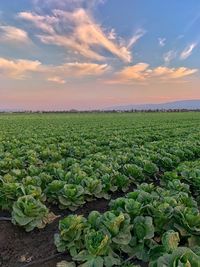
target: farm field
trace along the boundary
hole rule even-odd
[[[112,113],[42,114],[0,114],[0,267],[57,267],[110,267],[114,266],[131,267],[137,266],[148,267],[200,267],[200,215],[199,211],[200,195],[200,113],[196,112],[176,113]]]

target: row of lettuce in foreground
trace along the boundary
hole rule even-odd
[[[55,235],[55,242],[58,251],[62,252],[67,251],[72,257],[73,263],[65,263],[86,267],[92,266],[101,267],[123,266],[124,262],[124,255],[128,258],[140,260],[149,263],[149,267],[178,267],[182,266],[187,267],[200,267],[200,214],[197,206],[197,202],[188,194],[188,185],[175,186],[174,189],[163,189],[150,184],[143,184],[135,191],[130,193],[125,197],[110,201],[110,210],[102,214],[98,212],[94,211],[89,214],[88,219],[82,216],[70,215],[59,222],[59,233]]]
[[[72,165],[71,172],[65,173],[64,170],[55,171],[60,179],[52,181],[52,176],[45,173],[38,174],[36,169],[37,176],[29,177],[31,176],[23,177],[21,170],[12,170],[11,174],[7,174],[0,178],[0,205],[2,209],[13,211],[12,214],[15,214],[16,206],[20,206],[23,210],[23,205],[26,206],[28,202],[35,207],[34,216],[25,209],[24,217],[36,217],[36,222],[37,220],[36,210],[43,206],[43,210],[48,214],[48,210],[45,206],[45,202],[49,202],[54,204],[58,204],[61,209],[69,209],[73,211],[87,202],[91,201],[95,198],[101,198],[110,199],[110,193],[119,190],[126,192],[132,183],[136,183],[136,184],[145,180],[151,180],[159,171],[158,167],[152,162],[137,156],[136,158],[138,165],[134,164],[125,164],[122,169],[122,174],[118,171],[102,175],[101,178],[88,177],[86,173],[82,172],[78,165]],[[180,180],[178,176],[174,176],[174,172],[170,172],[161,177],[161,179],[165,186],[169,186],[173,187],[176,181]],[[200,185],[197,176],[196,180],[189,176],[184,182],[194,186],[195,184],[196,192],[196,196],[198,197]],[[25,227],[28,232],[38,226],[36,223],[34,227]],[[15,220],[17,224],[24,226],[21,222],[21,220]],[[32,166],[32,173],[36,170]],[[186,172],[182,172],[183,178]],[[198,168],[194,174],[198,173]],[[107,167],[104,172],[108,171]],[[41,216],[42,212],[38,212]],[[166,179],[167,184],[164,184]]]
[[[47,175],[43,174],[40,179],[39,177],[27,177],[23,179],[23,184],[12,182],[12,176],[6,176],[2,179],[3,185],[0,190],[0,205],[5,208],[12,211],[13,222],[24,227],[27,231],[31,231],[36,227],[41,228],[41,225],[45,226],[42,221],[47,223],[49,217],[52,218],[52,214],[45,205],[46,196],[38,186],[43,178],[44,181]],[[95,179],[87,178],[82,182],[87,183],[87,187],[85,189],[80,185],[67,184],[63,181],[56,180],[50,183],[47,193],[51,195],[52,202],[56,204],[56,198],[58,197],[60,201],[60,208],[69,208],[73,211],[84,204],[86,201],[90,201],[94,199],[94,195],[97,198],[109,198],[108,196],[102,188],[102,184],[99,184],[99,180]],[[191,187],[195,185],[195,190],[192,194],[199,203],[199,190],[200,186],[199,179],[199,168],[198,166],[199,160],[192,162],[186,162],[179,165],[176,171],[170,172],[166,172],[160,178],[161,185],[168,190],[175,190],[185,192],[191,195]],[[107,181],[107,189],[114,191],[119,188],[116,186],[111,187],[109,176],[104,180]],[[182,180],[185,183],[181,183]],[[63,191],[66,194],[62,194]]]
[[[35,199],[39,199],[44,204],[47,202],[58,204],[61,209],[70,209],[73,211],[86,202],[98,198],[104,198],[109,199],[111,193],[117,190],[123,190],[125,193],[132,183],[136,184],[146,181],[150,181],[161,171],[171,170],[179,165],[179,163],[187,159],[193,160],[200,157],[200,147],[199,142],[195,140],[193,134],[187,139],[181,142],[174,138],[166,141],[162,140],[151,143],[145,143],[141,146],[134,141],[128,140],[127,144],[115,143],[108,145],[109,149],[107,150],[105,144],[102,147],[100,142],[98,149],[89,154],[86,153],[83,157],[75,155],[71,158],[69,151],[73,150],[73,147],[66,148],[64,144],[50,144],[48,150],[40,151],[35,144],[35,150],[22,150],[24,156],[18,158],[17,155],[19,149],[15,147],[13,154],[16,150],[15,158],[10,158],[12,153],[6,152],[0,153],[0,207],[4,210],[11,210],[14,202],[20,197],[26,195],[32,195]],[[13,148],[12,147],[16,145],[9,142],[3,145]],[[55,153],[61,154],[58,158],[54,157]],[[85,145],[83,145],[83,150],[85,149]],[[51,137],[51,141],[55,140]],[[80,145],[80,151],[82,146]]]

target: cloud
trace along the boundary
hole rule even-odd
[[[18,14],[18,17],[25,20],[32,22],[36,27],[40,29],[46,33],[53,34],[55,33],[54,28],[54,24],[55,26],[57,22],[58,24],[58,19],[56,17],[52,17],[47,15],[45,16],[37,15],[36,13],[26,12],[22,12]]]
[[[105,60],[105,56],[103,56],[104,50],[112,54],[125,62],[131,62],[132,58],[131,53],[129,49],[141,36],[143,32],[138,32],[136,36],[129,42],[128,46],[120,44],[117,40],[113,40],[109,39],[110,35],[107,36],[99,24],[95,23],[92,17],[83,9],[78,9],[72,12],[60,10],[52,10],[52,16],[43,15],[43,16],[28,12],[23,12],[19,14],[19,17],[30,21],[38,28],[43,32],[37,36],[43,43],[47,44],[51,44],[63,47],[67,49],[74,51],[87,58],[99,61]]]
[[[20,59],[16,60],[9,60],[4,58],[0,58],[0,75],[15,79],[25,79],[31,71],[32,72],[38,72],[41,66],[41,62],[37,61],[25,60]]]
[[[166,38],[158,38],[159,46],[164,47],[166,44]]]
[[[66,74],[69,76],[79,77],[86,76],[98,76],[103,74],[109,70],[111,68],[106,64],[87,63],[80,63],[76,62],[74,63],[67,63],[55,68],[55,70],[59,72],[60,73]]]
[[[144,81],[146,78],[146,70],[148,69],[149,65],[145,63],[139,63],[137,64],[132,66],[126,67],[121,71],[117,74],[117,77],[122,81],[127,81],[131,80]]]
[[[126,84],[130,85],[136,83],[141,83],[145,84],[151,82],[168,82],[171,80],[176,80],[193,74],[197,72],[199,70],[195,69],[191,69],[183,67],[177,68],[170,68],[161,66],[154,68],[153,69],[149,67],[149,64],[145,63],[139,63],[137,64],[132,66],[126,67],[119,72],[115,74],[113,79],[106,82],[109,84]]]
[[[162,67],[158,67],[154,69],[153,69],[150,76],[155,77],[159,77],[163,79],[176,79],[185,77],[193,74],[197,72],[199,70],[195,69],[190,69],[185,67],[173,68]]]
[[[47,78],[47,82],[48,81],[60,84],[64,84],[67,82],[65,80],[57,76],[53,76],[55,77],[51,77]]]
[[[62,65],[56,66],[44,66],[43,69],[43,73],[48,77],[47,80],[50,81],[56,82],[61,84],[65,83],[66,78],[67,79],[71,79],[76,78],[76,79],[86,77],[92,77],[92,76],[96,77],[101,75],[107,72],[110,68],[107,64],[84,63],[83,63],[76,62],[74,63],[66,63]]]
[[[144,29],[138,29],[131,39],[130,40],[128,44],[128,48],[130,48],[142,37],[143,37],[146,32]]]
[[[193,43],[191,44],[184,49],[180,56],[180,59],[183,60],[187,59],[190,55],[191,56],[193,51],[197,45],[197,43]]]
[[[52,65],[47,65],[43,64],[39,61],[23,60],[24,59],[11,60],[3,58],[0,58],[0,75],[13,79],[26,79],[30,77],[34,73],[40,74],[42,79],[62,84],[65,83],[65,79],[78,78],[89,76],[100,76],[106,72],[111,68],[106,64],[84,63],[77,63],[79,62],[71,63],[66,63],[58,66]]]
[[[163,57],[165,64],[169,64],[172,60],[176,58],[177,52],[173,50],[171,50],[169,51],[163,55]]]
[[[195,24],[200,20],[200,12],[198,12],[195,17],[193,14],[193,17],[189,23],[187,25],[184,31],[185,33],[189,31],[189,29],[190,31],[192,27],[196,25]]]
[[[30,40],[28,36],[27,32],[19,28],[11,26],[0,26],[0,36],[1,34],[0,42],[12,42],[29,43],[30,41]]]
[[[112,29],[111,30],[108,34],[108,39],[111,40],[116,40],[117,36],[115,29],[114,28]]]

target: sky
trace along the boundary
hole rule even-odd
[[[158,103],[189,99],[200,99],[200,0],[170,0],[166,1],[156,0],[62,0],[0,0],[0,110],[6,109],[29,110],[42,110],[97,109],[127,104]]]

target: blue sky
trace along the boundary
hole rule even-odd
[[[0,76],[1,83],[0,92],[0,109],[8,108],[15,109],[65,109],[76,108],[81,109],[94,108],[133,103],[165,102],[175,100],[200,98],[199,84],[200,52],[200,2],[196,0],[170,0],[166,1],[154,0],[127,0],[123,1],[111,0],[65,0],[61,1],[53,0],[13,0],[11,1],[0,1]]]

